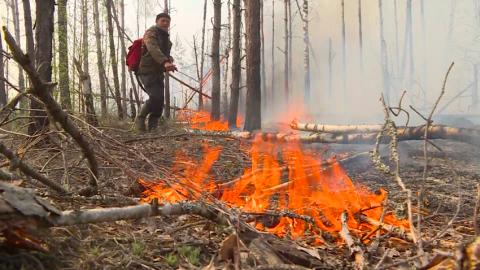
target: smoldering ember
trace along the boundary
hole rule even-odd
[[[180,1],[126,0],[0,0],[0,265],[0,269],[428,269],[480,269],[480,128],[479,71],[480,2],[475,0],[184,0]]]

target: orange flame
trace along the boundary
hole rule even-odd
[[[188,122],[192,129],[197,129],[211,131],[229,131],[228,121],[222,118],[221,120],[217,121],[212,121],[209,112],[203,111],[181,110],[177,116],[177,120],[180,121]],[[237,119],[237,126],[241,125],[243,121],[239,116]]]
[[[354,183],[336,160],[330,162],[328,167],[322,167],[321,159],[313,154],[306,151],[297,143],[274,143],[262,140],[261,136],[257,136],[250,150],[251,156],[251,167],[245,170],[242,176],[228,183],[217,185],[213,177],[209,176],[209,171],[219,156],[221,149],[217,147],[204,146],[205,157],[201,163],[178,153],[173,169],[174,173],[183,175],[179,182],[170,186],[163,184],[154,184],[140,181],[147,189],[144,194],[144,201],[149,201],[155,197],[163,201],[174,202],[199,199],[203,191],[209,193],[218,192],[217,197],[232,207],[236,207],[247,213],[263,213],[268,210],[286,210],[291,213],[298,215],[311,216],[314,220],[314,225],[299,219],[284,217],[279,218],[276,224],[267,228],[261,223],[256,224],[258,228],[282,236],[289,235],[294,238],[304,236],[307,232],[316,235],[323,231],[338,233],[341,229],[340,215],[346,210],[349,215],[348,224],[354,234],[365,236],[378,229],[374,226],[359,222],[354,215],[361,213],[375,220],[380,220],[383,209],[382,205],[387,194],[383,189],[374,194],[364,186]],[[408,221],[397,220],[392,214],[387,213],[384,220],[385,223],[408,229]],[[322,243],[318,238],[313,242]]]

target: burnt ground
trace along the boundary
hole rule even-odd
[[[34,234],[48,245],[49,252],[44,253],[13,248],[4,244],[0,248],[0,269],[202,269],[216,269],[210,264],[222,245],[222,241],[232,233],[232,228],[221,226],[200,217],[185,215],[178,217],[157,217],[139,220],[43,229]],[[211,173],[220,181],[228,181],[242,174],[244,168],[249,166],[249,158],[242,149],[249,149],[249,142],[217,136],[206,137],[186,135],[174,125],[155,133],[140,135],[129,132],[126,124],[119,124],[115,127],[103,128],[101,134],[90,129],[91,138],[97,141],[96,150],[106,150],[99,158],[101,168],[100,187],[101,196],[88,198],[77,196],[66,198],[59,197],[33,181],[17,180],[15,184],[36,189],[39,194],[52,201],[54,205],[63,210],[82,209],[131,205],[140,197],[141,190],[136,182],[125,175],[125,166],[138,177],[147,179],[153,175],[162,178],[172,177],[174,173],[170,169],[176,152],[181,149],[194,159],[201,160],[203,155],[202,145],[221,146],[223,150]],[[459,197],[461,198],[460,211],[452,226],[447,228],[445,234],[425,250],[433,255],[434,248],[452,252],[459,245],[472,240],[474,236],[473,221],[473,211],[476,199],[476,187],[480,179],[480,148],[459,142],[447,141],[434,141],[444,152],[431,148],[427,182],[422,181],[423,165],[423,141],[400,142],[401,176],[408,187],[416,192],[423,183],[426,192],[422,202],[423,220],[422,233],[427,240],[446,228],[445,224],[455,215]],[[67,139],[62,144],[44,145],[32,140],[11,136],[3,140],[7,145],[17,150],[24,160],[32,164],[51,179],[68,185],[71,190],[77,191],[87,185],[88,172],[78,149]],[[393,211],[400,217],[405,215],[405,196],[391,176],[378,172],[372,165],[367,154],[343,164],[354,182],[363,184],[373,190],[384,188],[389,192],[389,211]],[[386,249],[392,248],[383,265],[408,259],[417,253],[414,244],[402,240],[392,241],[387,237],[382,240],[378,249],[367,253],[368,265],[372,268],[381,259]],[[317,252],[324,264],[318,269],[350,269],[354,265],[346,246],[306,247]],[[305,147],[322,152],[325,157],[332,155],[347,156],[371,150],[373,146],[331,145],[310,145]],[[227,264],[216,261],[219,270]],[[4,169],[8,168],[8,163],[1,159]],[[386,145],[381,152],[389,154]],[[244,269],[253,268],[244,263]]]

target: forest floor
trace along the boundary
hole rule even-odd
[[[232,234],[232,229],[197,216],[186,215],[177,217],[153,217],[139,220],[60,227],[44,230],[36,236],[48,245],[49,252],[26,251],[0,245],[0,269],[229,269],[227,263],[214,261],[226,238]],[[61,210],[85,209],[104,207],[118,207],[135,204],[142,196],[142,188],[132,177],[128,177],[125,172],[146,180],[153,175],[162,178],[172,177],[176,172],[172,170],[178,150],[182,150],[190,159],[201,161],[204,155],[204,145],[223,148],[219,157],[209,172],[217,181],[224,182],[237,178],[251,163],[250,156],[242,149],[249,149],[252,142],[218,136],[192,136],[184,133],[180,127],[172,124],[155,133],[140,135],[130,132],[128,124],[118,124],[114,127],[102,128],[101,132],[88,130],[103,149],[95,148],[99,152],[104,151],[99,157],[101,172],[99,179],[100,195],[89,198],[77,196],[67,198],[61,197],[30,181],[14,181],[16,185],[35,188],[38,194],[48,199]],[[431,150],[427,181],[422,182],[423,166],[423,141],[400,142],[399,148],[401,163],[401,175],[406,185],[415,193],[423,182],[426,192],[422,204],[423,221],[422,238],[429,239],[445,229],[445,234],[424,250],[433,256],[436,249],[454,253],[456,247],[472,240],[475,235],[473,216],[478,184],[480,180],[480,148],[458,142],[439,140],[434,143],[444,151]],[[88,181],[88,172],[78,149],[68,139],[58,146],[42,146],[34,140],[11,135],[3,140],[49,178],[69,186],[70,190],[77,191],[86,186]],[[401,213],[404,206],[405,197],[394,178],[376,171],[367,154],[349,161],[342,165],[356,184],[360,183],[373,191],[383,188],[388,191],[388,210]],[[354,259],[350,256],[348,247],[342,244],[313,246],[302,244],[314,263],[303,263],[306,268],[331,269],[353,269]],[[417,254],[414,243],[393,237],[385,237],[380,239],[380,247],[366,254],[367,268],[372,268],[382,259],[382,266],[409,259]],[[374,146],[362,145],[327,145],[313,144],[303,146],[319,153],[326,158],[333,156],[350,156],[371,150]],[[457,211],[460,197],[460,210],[458,216],[450,227],[446,225]],[[242,269],[256,269],[247,261],[242,261]],[[294,264],[288,256],[283,254],[279,257]],[[292,239],[278,239],[288,245]],[[384,146],[382,152],[388,152],[388,146]],[[3,166],[9,165],[2,160]]]

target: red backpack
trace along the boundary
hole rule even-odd
[[[128,53],[126,57],[126,64],[128,67],[130,71],[137,72],[139,67],[142,54],[142,51],[143,39],[138,39],[133,42],[133,43],[128,49]]]

